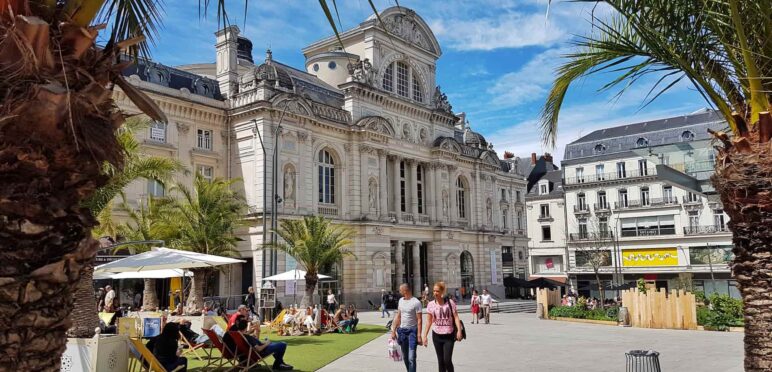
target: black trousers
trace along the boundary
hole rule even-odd
[[[454,346],[456,341],[455,334],[438,334],[433,331],[432,334],[432,339],[438,360],[439,372],[454,372],[454,367],[452,361],[452,357]]]

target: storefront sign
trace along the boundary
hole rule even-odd
[[[667,266],[678,266],[678,254],[676,248],[652,248],[650,249],[626,249],[622,251],[622,262],[624,267],[644,267]]]

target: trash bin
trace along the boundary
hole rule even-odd
[[[626,372],[661,372],[659,361],[658,359],[659,353],[652,350],[632,350],[626,354]]]

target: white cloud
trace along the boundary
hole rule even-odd
[[[561,60],[560,56],[564,51],[560,49],[547,49],[549,50],[535,56],[518,70],[513,72],[507,73],[499,77],[492,86],[488,89],[488,93],[492,95],[491,103],[497,107],[514,107],[544,99],[553,80],[555,67],[559,64]]]
[[[461,51],[482,50],[487,51],[502,48],[518,48],[530,46],[550,46],[565,39],[566,35],[565,31],[551,20],[546,19],[544,14],[535,13],[531,14],[516,12],[506,12],[495,17],[472,19],[436,19],[430,22],[430,26],[437,37],[441,39],[446,47]]]

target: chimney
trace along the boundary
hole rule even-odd
[[[554,169],[553,162],[553,158],[551,154],[549,153],[545,153],[544,155],[546,170],[549,171],[553,170]]]
[[[219,84],[221,94],[227,98],[231,97],[237,91],[238,71],[237,73],[238,63],[237,58],[239,53],[238,50],[238,42],[240,30],[237,26],[233,25],[216,32],[216,78]]]
[[[531,165],[535,165],[537,161],[536,153],[532,153],[531,156]]]
[[[505,160],[512,159],[514,158],[514,154],[513,153],[508,151],[504,151],[504,155],[503,155]]]

